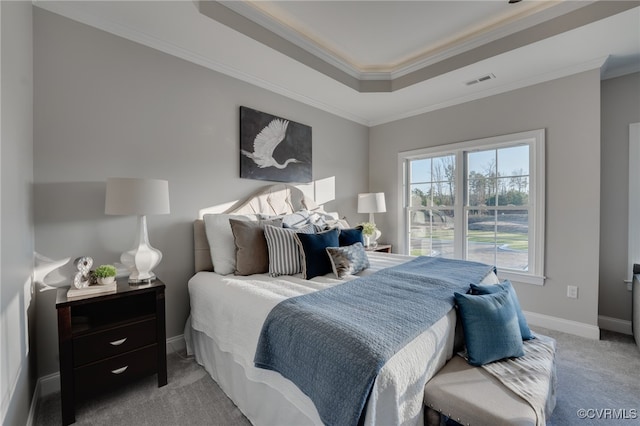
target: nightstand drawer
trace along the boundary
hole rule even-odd
[[[157,345],[153,344],[146,347],[98,362],[74,369],[75,383],[75,392],[78,399],[93,395],[108,389],[128,383],[132,380],[157,372],[158,362]]]
[[[86,364],[130,351],[156,342],[156,320],[153,318],[110,329],[76,338],[73,342],[74,366],[78,367]]]

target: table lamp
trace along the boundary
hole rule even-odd
[[[144,284],[155,280],[155,275],[152,271],[160,262],[163,254],[149,244],[147,228],[146,215],[153,214],[166,214],[170,213],[169,202],[168,181],[157,179],[127,178],[108,178],[106,187],[105,214],[110,215],[138,215],[138,231],[134,248],[121,254],[120,261],[130,270],[129,283],[134,284]]]
[[[369,213],[369,222],[375,225],[374,218],[374,213],[379,213],[386,212],[386,207],[385,196],[383,192],[377,193],[362,193],[358,194],[358,202],[357,213]],[[376,227],[376,232],[372,238],[374,242],[380,237],[381,233]]]

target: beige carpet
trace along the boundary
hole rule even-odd
[[[556,408],[548,423],[553,426],[576,425],[640,425],[640,352],[634,343],[632,337],[604,331],[602,340],[597,341],[534,327],[534,331],[556,338],[558,345],[558,399]],[[168,355],[168,385],[158,389],[155,377],[142,380],[127,388],[95,399],[77,407],[76,425],[103,425],[107,426],[132,425],[218,425],[241,426],[250,424],[247,420],[207,374],[192,358],[184,358],[184,354],[176,353]],[[35,425],[61,425],[60,397],[59,392],[42,399],[38,407]],[[592,418],[580,419],[580,409],[589,410],[585,413]],[[638,416],[632,420],[633,412]]]
[[[184,352],[169,354],[167,358],[168,368],[168,384],[158,389],[156,376],[143,379],[128,387],[93,399],[76,407],[76,426],[117,426],[121,425],[150,426],[175,425],[214,425],[247,426],[251,424],[205,371],[193,358],[186,358]],[[58,426],[62,425],[61,414],[60,394],[56,393],[42,399],[38,407],[35,425]]]
[[[584,426],[589,425],[640,425],[640,351],[631,336],[606,331],[602,331],[600,341],[582,338],[568,334],[540,329],[534,330],[555,338],[558,344],[557,353],[557,368],[558,378],[557,405],[547,424],[553,426],[576,425]]]

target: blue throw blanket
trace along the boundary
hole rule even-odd
[[[449,312],[454,305],[453,292],[466,292],[470,283],[479,283],[494,267],[480,263],[429,257],[419,257],[411,261],[328,289],[282,301],[272,309],[263,325],[254,360],[256,367],[275,370],[296,384],[314,403],[323,422],[328,425],[357,425],[378,372],[393,355]]]

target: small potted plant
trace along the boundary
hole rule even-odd
[[[97,280],[98,284],[104,285],[113,283],[115,280],[117,272],[116,268],[112,265],[101,265],[95,269],[94,273],[93,273]]]
[[[378,231],[375,224],[370,222],[365,222],[360,224],[362,231],[364,239],[364,244],[366,248],[374,244],[376,240],[376,235]]]

